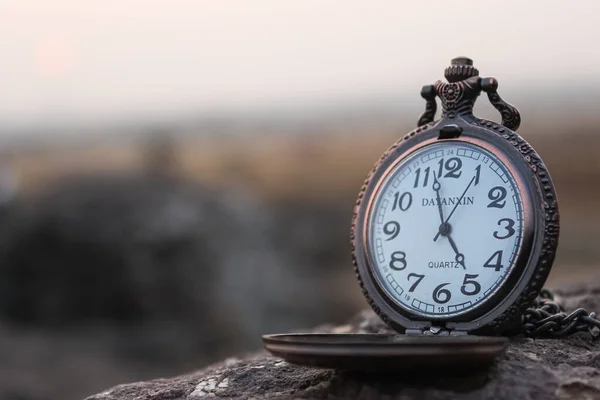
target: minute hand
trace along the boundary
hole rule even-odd
[[[473,183],[476,177],[476,175],[475,174],[462,194],[454,207],[444,222],[444,224],[448,222],[460,203],[466,194],[468,190]],[[436,241],[440,234],[440,232],[438,232],[434,238],[434,241]]]
[[[440,216],[440,220],[442,224],[444,221],[443,211],[442,207],[441,200],[440,192],[441,186],[439,182],[436,178],[434,173],[434,182],[433,189],[434,189],[436,193],[438,210]]]

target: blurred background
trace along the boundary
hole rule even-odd
[[[181,374],[227,357],[260,348],[260,334],[342,322],[367,306],[354,279],[350,261],[348,235],[354,198],[368,171],[385,149],[414,126],[425,105],[419,94],[421,86],[441,78],[451,58],[462,55],[473,58],[482,76],[498,77],[500,95],[518,107],[524,119],[519,132],[537,148],[552,172],[561,202],[562,232],[559,255],[548,284],[553,287],[598,277],[599,246],[600,114],[600,30],[598,1],[437,1],[421,2],[304,0],[300,1],[102,0],[0,1],[0,399],[4,400],[77,399],[120,383]],[[483,96],[476,107],[476,115],[500,120]]]

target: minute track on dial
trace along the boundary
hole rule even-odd
[[[479,147],[454,141],[433,143],[419,150],[399,163],[389,173],[377,193],[371,213],[372,229],[370,234],[375,273],[390,297],[405,309],[422,316],[449,317],[465,313],[478,307],[494,295],[502,286],[513,269],[514,261],[519,254],[522,226],[521,201],[514,179],[499,158]],[[489,196],[489,191],[500,186],[508,193],[503,199],[503,208],[487,206],[493,201]],[[508,222],[497,223],[505,217],[515,221],[515,233],[509,236]],[[431,239],[435,229],[443,238],[434,243]],[[502,265],[500,268],[484,268],[485,263]],[[500,249],[504,255],[488,261]],[[397,224],[401,225],[403,230],[391,229]],[[465,171],[475,171],[473,175]]]

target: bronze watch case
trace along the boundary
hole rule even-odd
[[[506,335],[520,331],[522,314],[532,304],[544,285],[554,260],[559,237],[559,215],[556,193],[549,173],[543,161],[530,144],[515,132],[520,123],[520,115],[516,108],[503,101],[496,91],[498,84],[496,78],[481,78],[469,59],[461,57],[453,60],[445,72],[448,82],[437,81],[434,85],[424,86],[420,94],[426,101],[426,110],[419,120],[419,127],[400,139],[385,152],[369,174],[360,191],[354,210],[351,232],[352,258],[356,273],[364,294],[374,311],[391,327],[398,332],[419,333],[437,332],[441,329],[448,334],[465,334]],[[523,200],[524,221],[523,244],[513,270],[504,284],[494,295],[478,308],[457,317],[425,318],[413,314],[401,307],[387,294],[373,269],[374,263],[368,247],[369,217],[375,196],[382,183],[397,164],[415,151],[430,144],[443,141],[467,142],[481,147],[498,156],[515,178]],[[492,105],[501,112],[502,124],[475,117],[472,112],[475,101],[482,91],[486,92]],[[441,119],[433,121],[436,109],[436,97],[440,98],[442,106]]]
[[[426,109],[419,121],[419,127],[396,142],[378,161],[362,186],[354,210],[351,232],[352,255],[355,271],[365,296],[373,309],[398,334],[322,334],[316,333],[263,335],[263,341],[266,349],[275,355],[295,364],[364,372],[394,372],[437,371],[446,375],[461,371],[485,371],[506,349],[509,339],[499,336],[522,332],[522,314],[530,307],[541,290],[553,264],[559,236],[559,217],[556,193],[546,166],[531,146],[515,132],[520,123],[520,116],[516,108],[503,101],[496,91],[498,84],[494,78],[482,78],[470,59],[462,57],[452,60],[452,65],[444,70],[447,81],[422,87],[421,95],[426,101]],[[374,263],[368,247],[369,215],[379,188],[396,165],[415,151],[430,144],[443,141],[467,142],[481,147],[496,155],[514,176],[523,201],[524,228],[522,247],[512,272],[498,291],[479,307],[465,314],[454,317],[424,318],[405,310],[388,295],[373,268]],[[502,124],[474,117],[472,112],[475,101],[482,91],[486,92],[492,105],[501,112]],[[442,106],[441,119],[433,121],[437,106],[436,97],[440,98]]]

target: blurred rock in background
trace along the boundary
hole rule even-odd
[[[192,365],[204,365],[220,358],[259,347],[261,334],[346,318],[355,309],[335,273],[339,266],[339,257],[331,247],[332,231],[340,230],[317,214],[294,208],[290,215],[279,216],[277,210],[266,206],[242,188],[214,189],[161,174],[74,176],[57,182],[35,198],[15,202],[3,214],[1,227],[0,278],[0,349],[2,356],[0,375],[15,373],[14,368],[36,369],[34,351],[23,337],[32,334],[48,348],[56,348],[56,359],[46,361],[57,365],[85,356],[80,348],[97,348],[101,350],[100,362],[120,369],[121,360],[146,365],[139,374],[129,371],[133,380],[151,376],[143,370],[177,371]],[[14,393],[27,398],[39,390],[0,379],[0,393]],[[69,385],[69,374],[51,379]],[[45,373],[32,379],[44,387]]]

